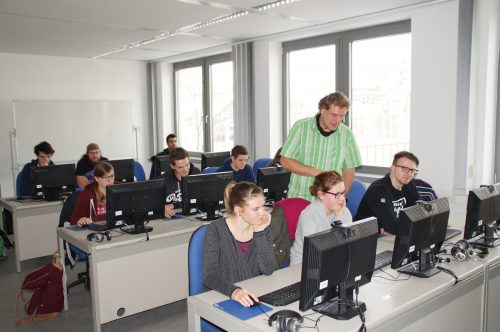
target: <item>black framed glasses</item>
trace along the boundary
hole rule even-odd
[[[346,192],[345,190],[341,192],[333,193],[328,191],[324,191],[324,193],[326,193],[332,195],[337,199],[338,199],[342,196],[345,196]]]
[[[99,178],[102,178],[104,180],[114,180],[115,176],[116,175],[112,174],[108,176],[103,176]]]
[[[418,173],[418,169],[414,169],[404,166],[399,165],[395,165],[393,166],[401,168],[402,172],[406,174],[411,172],[415,177]]]

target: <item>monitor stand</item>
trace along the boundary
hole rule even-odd
[[[440,272],[438,269],[433,266],[432,261],[432,251],[429,249],[425,249],[420,251],[419,260],[418,262],[413,262],[404,266],[397,270],[399,272],[411,275],[416,277],[423,278],[428,278]]]
[[[198,219],[205,222],[210,221],[216,220],[223,217],[223,215],[219,213],[218,213],[217,209],[218,207],[218,203],[206,203],[204,207],[206,214],[207,215],[203,216],[195,217]]]
[[[484,225],[484,232],[483,236],[476,240],[470,242],[470,244],[480,247],[494,248],[500,244],[500,237],[494,237],[497,232],[496,228],[500,222],[498,221],[497,221],[495,222]]]
[[[145,225],[145,221],[143,215],[134,215],[133,217],[134,225],[131,227],[122,227],[121,230],[126,233],[129,234],[139,234],[148,233],[152,231],[153,227]]]
[[[316,312],[323,314],[338,320],[348,320],[360,314],[358,310],[364,313],[367,309],[365,303],[361,301],[355,302],[353,298],[353,287],[346,287],[345,284],[339,284],[339,294],[338,298],[334,298],[331,302],[326,304],[324,303],[318,305],[312,308]]]

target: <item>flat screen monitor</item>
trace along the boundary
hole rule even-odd
[[[202,170],[208,167],[215,166],[219,167],[220,166],[224,163],[224,161],[230,157],[230,151],[225,151],[223,152],[206,152],[201,154],[201,170]]]
[[[224,192],[226,187],[233,179],[233,172],[220,172],[216,173],[191,175],[183,177],[181,181],[182,207],[182,214],[187,215],[195,214],[201,212],[205,213],[205,216],[198,218],[205,221],[219,219],[222,215],[217,212],[224,208]]]
[[[377,244],[378,224],[376,218],[371,217],[351,224],[336,226],[328,230],[304,237],[303,257],[300,289],[299,310],[305,311],[311,308],[314,310],[337,319],[349,319],[358,315],[357,306],[361,311],[366,311],[366,305],[361,302],[355,303],[353,296],[354,289],[371,281],[371,277],[374,270]]]
[[[282,167],[266,167],[258,169],[257,185],[263,189],[266,200],[266,202],[271,203],[282,200],[287,197],[288,189],[291,173],[291,172],[286,169]]]
[[[398,270],[400,272],[423,278],[428,278],[440,271],[434,267],[435,255],[439,253],[441,246],[445,239],[450,211],[448,198],[440,198],[430,202],[420,202],[416,205],[402,209],[397,222],[397,228],[392,260],[391,267]]]
[[[107,162],[111,164],[114,168],[115,180],[116,181],[124,183],[130,182],[134,182],[134,159],[121,159],[119,160],[108,160]]]
[[[464,230],[464,239],[469,240],[473,243],[480,246],[491,247],[497,246],[500,242],[500,238],[495,237],[497,224],[500,219],[500,182],[494,185],[484,186],[469,191],[467,206],[466,218]]]
[[[152,227],[144,225],[149,221],[155,219],[159,219],[164,216],[165,196],[165,185],[163,179],[127,183],[114,185],[106,187],[106,223],[109,230],[117,227],[121,227],[123,231],[130,233],[140,233],[152,231]]]
[[[153,157],[154,168],[153,168],[155,173],[151,175],[153,176],[151,177],[162,175],[166,172],[171,170],[169,156],[167,155],[161,155],[157,156]]]
[[[76,181],[75,170],[75,164],[63,164],[61,165],[51,165],[47,166],[31,167],[30,172],[31,184],[33,197],[38,199],[57,200],[62,196],[69,193],[74,190]]]

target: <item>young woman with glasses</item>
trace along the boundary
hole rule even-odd
[[[352,223],[352,216],[350,212],[346,207],[345,186],[342,178],[340,174],[334,171],[327,171],[319,174],[315,177],[312,186],[310,186],[310,192],[315,198],[301,213],[299,219],[295,236],[295,240],[291,250],[290,259],[291,257],[291,264],[297,264],[302,262],[303,245],[304,237],[331,228],[334,222],[339,221],[344,224]]]
[[[107,162],[101,161],[96,164],[93,171],[95,181],[88,184],[85,188],[79,195],[74,210],[70,217],[70,223],[81,226],[87,225],[95,221],[102,221],[106,220],[106,186],[115,184],[115,176],[113,166]]]

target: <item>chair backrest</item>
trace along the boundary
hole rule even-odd
[[[219,167],[217,166],[209,166],[211,167],[207,167],[200,172],[203,174],[215,173]]]
[[[20,196],[21,188],[21,173],[18,173],[17,177],[16,178],[16,182],[15,195]]]
[[[347,198],[347,207],[351,213],[352,217],[354,218],[357,212],[360,203],[366,191],[366,189],[364,185],[361,181],[354,179]]]
[[[437,195],[431,185],[423,180],[419,179],[414,179],[414,180],[416,187],[418,196],[418,200],[420,200],[428,202],[434,200],[438,198]]]
[[[261,158],[256,160],[253,166],[253,169],[252,169],[254,177],[257,183],[258,169],[261,168],[266,167],[266,165],[270,163],[272,160],[272,158]]]
[[[70,221],[70,217],[73,211],[77,201],[79,195],[81,191],[75,191],[68,196],[64,202],[60,213],[59,223],[58,227],[64,227],[64,223]]]
[[[204,289],[203,284],[203,276],[202,259],[203,247],[207,225],[203,225],[194,231],[189,242],[188,255],[189,288],[189,294],[190,296],[202,293]]]
[[[304,208],[308,206],[310,203],[309,201],[302,198],[288,198],[277,202],[272,206],[281,206],[284,210],[286,222],[288,227],[289,235],[291,240],[294,240],[295,236],[296,229],[300,214]]]
[[[145,181],[146,179],[145,172],[143,167],[138,161],[134,160],[134,175],[137,181]]]

